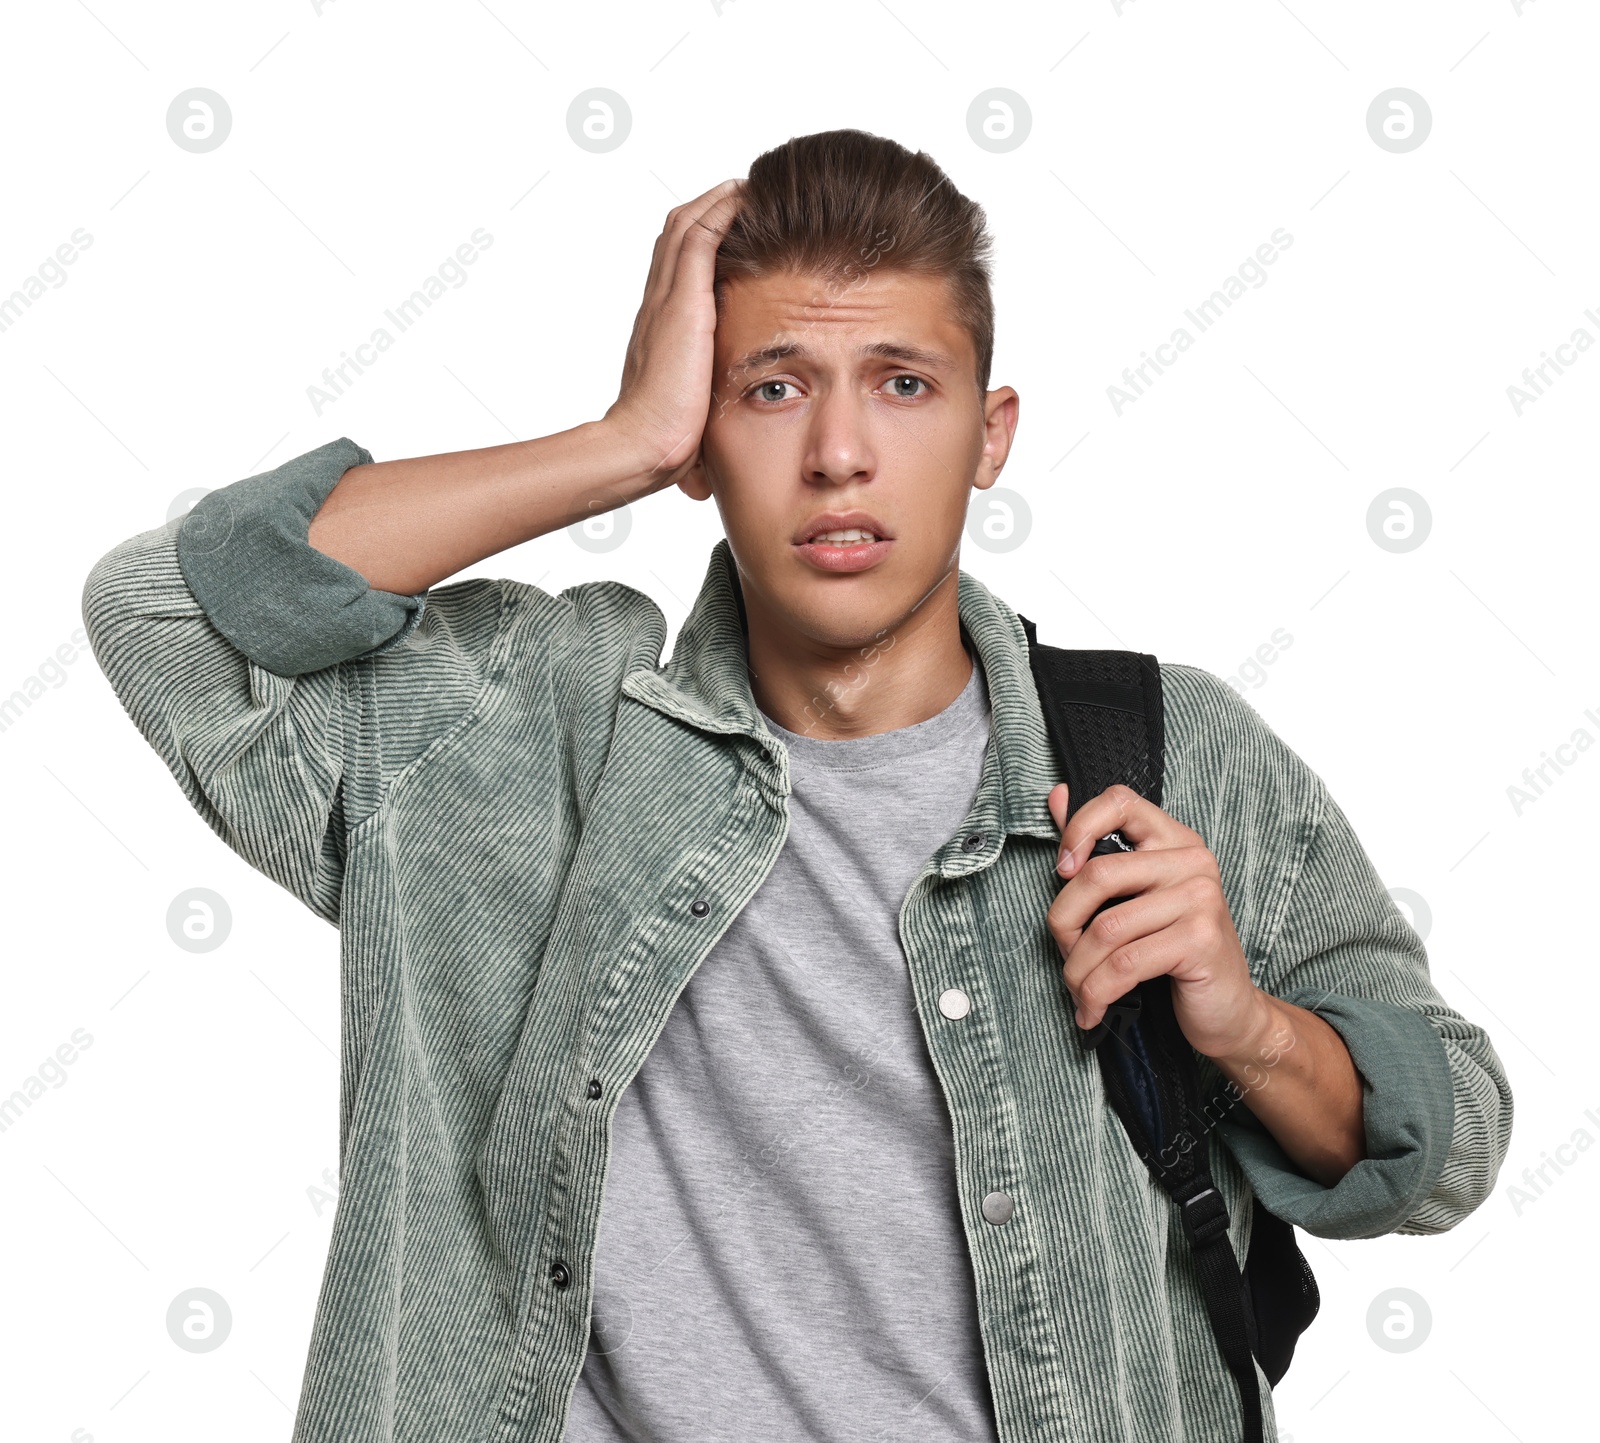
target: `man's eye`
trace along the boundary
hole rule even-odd
[[[775,380],[759,384],[754,393],[759,400],[776,403],[788,399],[782,394],[783,388],[793,384],[785,381]]]
[[[903,398],[911,398],[921,394],[918,390],[905,388],[926,387],[927,383],[918,377],[908,375],[893,377],[890,382],[891,394]]]

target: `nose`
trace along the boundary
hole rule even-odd
[[[875,476],[877,463],[876,447],[869,423],[868,399],[858,383],[829,386],[813,403],[803,465],[805,479],[813,484],[840,487],[853,482],[867,482]]]

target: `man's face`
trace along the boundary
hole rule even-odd
[[[866,647],[901,625],[943,584],[952,592],[970,491],[992,485],[1009,448],[1019,405],[1013,389],[978,392],[973,338],[954,318],[946,279],[880,270],[844,283],[798,273],[731,279],[716,328],[714,392],[698,468],[680,484],[693,497],[715,496],[752,617],[822,651]],[[819,532],[870,532],[877,540],[812,539]]]

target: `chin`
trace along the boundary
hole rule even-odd
[[[870,574],[826,577],[808,576],[801,585],[787,588],[776,599],[789,627],[822,645],[842,651],[858,650],[864,653],[891,648],[928,586],[908,585],[904,579]]]
[[[940,590],[940,583],[952,584],[946,559],[907,553],[903,541],[879,563],[856,573],[820,571],[788,549],[776,554],[769,539],[754,546],[761,563],[756,567],[739,566],[749,605],[752,591],[758,595],[780,634],[786,632],[819,646],[843,652],[892,648],[896,635],[921,615],[921,607]],[[736,560],[750,551],[728,536]]]

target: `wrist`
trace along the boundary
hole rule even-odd
[[[626,494],[626,500],[638,499],[670,485],[678,471],[665,463],[665,454],[659,440],[653,438],[648,427],[641,425],[627,412],[614,406],[599,420],[585,424],[586,439],[602,457],[605,471]]]
[[[1220,1052],[1210,1055],[1224,1074],[1235,1080],[1246,1071],[1267,1066],[1292,1044],[1293,1030],[1276,999],[1253,984],[1247,1018],[1233,1043]]]

